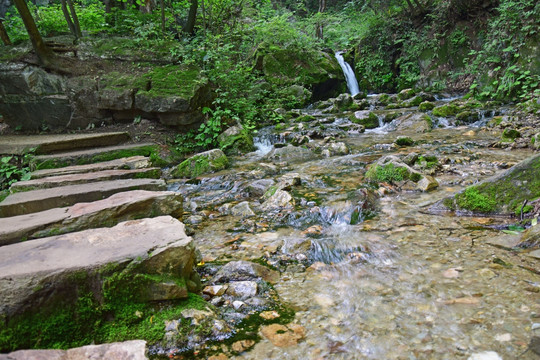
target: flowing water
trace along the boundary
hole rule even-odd
[[[527,256],[488,245],[489,240],[502,234],[496,227],[509,223],[510,219],[458,217],[451,214],[435,215],[425,212],[427,206],[533,154],[527,150],[506,151],[487,147],[496,140],[496,134],[477,126],[447,127],[440,123],[441,127],[427,133],[408,134],[416,141],[415,147],[397,148],[391,144],[398,134],[382,129],[361,134],[349,134],[340,140],[349,145],[350,154],[306,161],[272,164],[261,155],[279,141],[267,130],[260,133],[258,152],[238,160],[232,170],[208,176],[199,183],[182,187],[192,212],[194,236],[197,245],[206,260],[248,260],[262,257],[282,270],[281,279],[275,286],[282,302],[296,310],[295,322],[306,329],[306,338],[295,346],[279,348],[264,338],[249,351],[235,357],[239,359],[467,359],[476,352],[495,351],[504,359],[538,359],[527,347],[536,327],[540,327],[540,276],[528,270],[539,264]],[[443,164],[436,174],[440,187],[433,192],[398,191],[380,196],[377,215],[371,219],[362,212],[362,180],[366,165],[387,154],[403,154],[414,152],[438,156]],[[230,215],[221,207],[247,200],[256,210],[260,199],[244,189],[255,182],[284,180],[287,176],[301,178],[301,183],[292,192],[296,201],[294,208],[276,213],[256,211],[257,216],[246,218]],[[227,241],[233,237],[240,239],[234,247]],[[318,225],[314,234],[308,231]]]
[[[335,56],[344,73],[346,80],[350,95],[354,96],[360,92],[358,83],[356,77],[352,68],[344,59],[341,52],[335,52]]]

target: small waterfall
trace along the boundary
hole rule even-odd
[[[359,86],[353,70],[349,64],[345,61],[342,55],[342,52],[335,52],[335,56],[344,73],[349,91],[352,97],[353,96],[359,93]]]

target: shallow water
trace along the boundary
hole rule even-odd
[[[280,349],[264,338],[251,350],[235,357],[240,359],[466,359],[473,353],[495,351],[504,359],[538,359],[527,347],[533,334],[532,325],[540,322],[540,277],[526,268],[538,268],[538,262],[524,255],[487,245],[487,241],[502,233],[487,226],[508,223],[510,219],[489,219],[427,214],[424,210],[429,205],[481,179],[494,174],[530,156],[532,152],[525,150],[511,151],[487,147],[496,140],[496,134],[475,126],[441,128],[424,134],[408,134],[418,143],[412,148],[398,148],[391,146],[397,134],[381,130],[341,138],[351,149],[351,154],[280,166],[277,173],[257,172],[263,152],[272,149],[270,140],[257,154],[239,159],[235,168],[184,189],[194,213],[202,214],[202,223],[194,225],[194,239],[206,260],[247,260],[266,256],[275,260],[281,256],[296,257],[301,261],[288,263],[275,287],[283,302],[297,310],[295,322],[306,328],[306,339],[295,346]],[[365,167],[382,155],[393,153],[405,154],[413,151],[445,159],[442,169],[435,174],[441,186],[436,190],[428,193],[400,191],[379,198],[379,211],[376,217],[351,226],[350,217],[356,206],[356,190],[360,188]],[[286,214],[262,214],[246,219],[220,214],[219,207],[228,202],[251,201],[256,208],[257,199],[241,191],[244,185],[258,179],[277,179],[292,173],[298,174],[303,184],[295,193],[296,207]],[[305,229],[320,224],[320,233],[315,236],[306,235]],[[307,242],[308,263],[299,255]],[[233,248],[228,240],[239,238]]]

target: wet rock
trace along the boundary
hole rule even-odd
[[[303,147],[299,147],[288,145],[280,148],[274,148],[270,153],[266,155],[266,158],[273,161],[281,161],[294,162],[313,160],[316,156],[312,151]]]
[[[287,347],[295,345],[301,340],[305,337],[305,329],[301,326],[297,324],[290,324],[286,325],[276,324],[272,324],[270,325],[261,327],[261,332],[264,337],[271,341],[274,346],[283,347]]]
[[[172,176],[180,178],[193,178],[206,173],[210,173],[222,170],[229,166],[229,161],[221,149],[213,149],[193,156],[180,164],[171,172]]]
[[[91,345],[65,350],[20,350],[4,355],[0,355],[0,359],[5,360],[91,360],[95,359],[122,360],[128,359],[133,360],[145,360],[149,358],[146,355],[146,342],[142,340],[133,340],[130,341],[97,345]]]
[[[439,184],[437,180],[433,177],[428,175],[423,175],[423,176],[417,183],[417,189],[421,191],[426,192],[431,191],[437,188],[438,188]]]
[[[213,284],[219,284],[228,283],[234,281],[249,281],[261,279],[271,283],[274,283],[278,281],[280,276],[279,273],[267,267],[248,261],[234,261],[228,263],[221,268],[212,279],[210,283]]]
[[[533,146],[534,149],[540,149],[540,133],[536,133],[531,139],[531,142]]]
[[[267,320],[272,320],[280,317],[280,315],[277,311],[273,310],[271,311],[265,311],[260,313],[259,316],[264,319]]]
[[[181,312],[181,316],[186,319],[190,319],[192,325],[199,325],[202,321],[202,320],[215,316],[214,312],[207,310],[190,309],[186,309]]]
[[[238,204],[231,208],[231,213],[233,216],[237,216],[245,218],[255,216],[255,214],[251,208],[249,204],[249,202],[245,201]]]
[[[255,341],[253,340],[241,340],[232,344],[231,349],[235,352],[240,353],[249,349],[255,345]]]
[[[270,304],[271,306],[271,302],[268,300],[258,296],[256,296],[245,300],[245,302],[246,304],[255,308],[267,308]]]
[[[406,180],[412,180],[413,182],[417,182],[423,178],[422,174],[405,164],[397,156],[389,155],[381,158],[375,163],[371,165],[366,173],[365,177],[371,181],[380,182],[396,182]]]
[[[400,91],[397,95],[398,99],[402,100],[406,100],[411,98],[415,95],[415,91],[413,89],[409,88],[408,89],[404,89]]]
[[[503,360],[496,352],[490,351],[486,351],[484,352],[476,353],[471,355],[468,359],[469,360]]]
[[[336,107],[340,110],[348,110],[353,104],[353,99],[350,94],[346,93],[342,93],[344,94],[341,94],[336,98],[333,101]]]
[[[521,133],[517,130],[508,128],[506,130],[505,128],[501,136],[502,141],[510,142],[513,141],[518,138],[521,137]]]
[[[421,103],[420,104],[418,110],[421,111],[425,112],[431,110],[435,107],[435,104],[429,101],[425,101]]]
[[[427,114],[423,113],[409,113],[411,114],[406,114],[399,117],[394,120],[396,127],[395,131],[411,131],[417,133],[421,133],[429,131],[433,128],[433,123],[431,118]]]
[[[255,296],[257,292],[258,287],[256,281],[235,281],[237,282],[232,282],[228,284],[228,288],[226,292],[229,295],[238,298],[244,299]]]
[[[269,197],[261,206],[261,209],[266,211],[270,210],[293,209],[295,202],[292,196],[286,191],[280,190],[276,190],[274,194]]]
[[[228,287],[228,285],[215,285],[211,286],[207,286],[203,289],[203,293],[206,294],[213,296],[220,296],[224,294]]]
[[[521,240],[518,246],[522,248],[528,248],[535,247],[540,245],[540,226],[536,225],[531,227],[525,231],[522,235]]]
[[[245,307],[246,304],[244,302],[237,300],[236,300],[232,302],[232,306],[235,310],[239,310],[244,307]]]
[[[470,111],[465,111],[458,113],[456,116],[456,120],[460,121],[462,123],[472,123],[477,121],[480,119],[480,115],[476,112]]]
[[[345,143],[341,142],[336,142],[338,143],[331,143],[324,147],[325,150],[328,150],[328,156],[333,156],[346,155],[349,153],[349,149]]]
[[[258,197],[259,197],[263,196],[270,187],[276,183],[273,179],[261,179],[252,182],[247,186],[247,190],[251,196]]]

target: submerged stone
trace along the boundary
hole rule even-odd
[[[234,261],[228,263],[221,268],[212,279],[210,283],[213,284],[221,284],[228,283],[232,281],[251,281],[259,279],[262,279],[273,284],[278,281],[280,276],[278,272],[262,265],[247,261]]]

